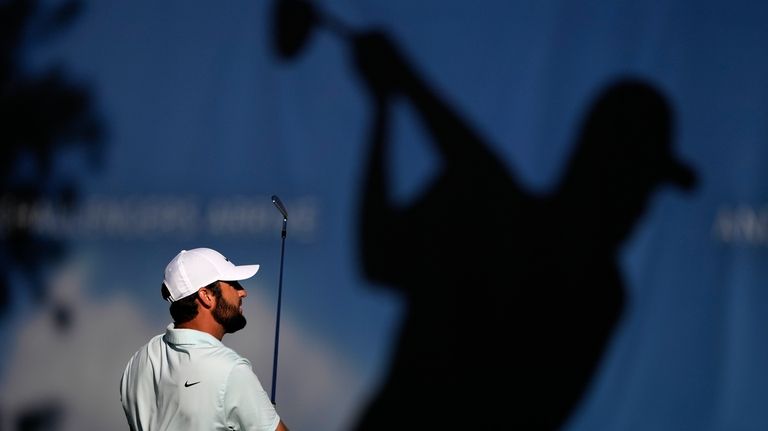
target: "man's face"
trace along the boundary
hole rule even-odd
[[[226,333],[233,333],[243,328],[246,324],[246,320],[242,313],[242,300],[247,294],[244,288],[236,281],[220,281],[219,286],[220,286],[221,294],[217,301],[212,314],[217,323],[222,325]]]

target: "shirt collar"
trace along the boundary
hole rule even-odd
[[[175,328],[173,323],[170,323],[167,328],[163,338],[167,343],[177,345],[196,345],[219,346],[223,345],[220,340],[205,332],[193,329],[179,328]]]

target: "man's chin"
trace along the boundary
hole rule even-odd
[[[246,326],[247,322],[246,318],[242,315],[239,315],[232,318],[228,319],[224,325],[223,325],[226,333],[234,333],[242,329]]]

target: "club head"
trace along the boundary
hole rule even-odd
[[[301,0],[276,0],[273,12],[273,44],[277,57],[283,60],[289,60],[294,58],[306,44],[318,23],[318,16],[316,11],[309,1]]]

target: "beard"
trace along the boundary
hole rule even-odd
[[[213,311],[212,315],[215,321],[224,327],[225,333],[233,333],[245,327],[246,325],[246,319],[239,310],[239,306],[234,305],[228,302],[222,297],[220,297]]]

